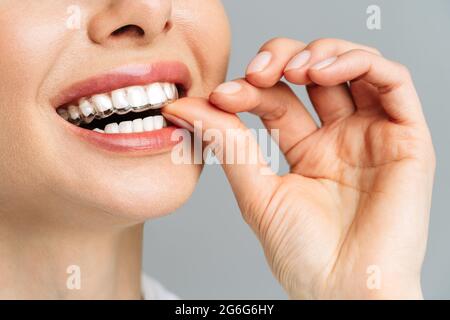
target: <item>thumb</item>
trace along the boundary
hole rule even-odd
[[[220,163],[230,183],[244,217],[251,226],[255,227],[269,202],[279,183],[280,177],[274,174],[264,159],[255,137],[236,115],[221,110],[212,105],[208,100],[199,98],[183,98],[169,105],[163,109],[163,115],[176,125],[180,125],[194,133],[195,140],[201,138],[205,148],[211,149]]]

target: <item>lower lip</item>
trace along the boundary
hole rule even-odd
[[[164,153],[170,151],[184,139],[177,134],[177,140],[173,139],[173,134],[175,130],[179,129],[178,127],[170,126],[162,129],[149,132],[124,134],[109,134],[99,133],[94,131],[81,128],[68,123],[67,123],[73,133],[85,141],[107,151],[118,153],[136,153],[148,155],[152,155]]]

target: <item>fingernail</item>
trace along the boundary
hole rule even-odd
[[[232,94],[234,94],[238,92],[242,89],[242,86],[238,83],[234,81],[229,81],[231,82],[227,82],[220,85],[214,90],[214,92],[231,95]]]
[[[258,54],[252,61],[249,65],[247,69],[247,74],[257,73],[263,71],[270,63],[272,59],[272,55],[271,53],[267,51],[263,51]]]
[[[311,69],[316,70],[320,70],[325,68],[329,66],[334,63],[337,59],[337,57],[331,57],[316,64],[311,67]]]
[[[162,113],[162,114],[168,121],[177,126],[182,128],[186,129],[191,132],[194,132],[194,127],[189,123],[188,122],[173,115],[165,113]]]
[[[285,69],[285,71],[293,70],[294,69],[298,69],[302,67],[309,61],[311,57],[311,52],[308,50],[306,50],[296,55],[288,64]]]

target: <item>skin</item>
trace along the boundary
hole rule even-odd
[[[374,49],[334,39],[323,39],[307,46],[313,57],[303,68],[285,71],[287,65],[306,45],[290,39],[275,39],[265,44],[261,50],[271,52],[272,60],[263,71],[247,73],[245,78],[236,80],[240,85],[238,92],[224,93],[223,86],[214,90],[225,78],[230,47],[228,22],[219,1],[183,0],[119,0],[77,1],[83,15],[82,28],[76,31],[65,28],[66,10],[74,1],[0,0],[0,20],[5,31],[0,43],[0,107],[9,117],[1,117],[0,156],[0,236],[0,298],[138,298],[143,221],[171,213],[190,197],[202,168],[196,165],[173,165],[168,154],[149,157],[123,157],[102,152],[69,137],[64,129],[55,125],[50,99],[63,88],[77,81],[127,63],[157,61],[161,55],[187,63],[194,79],[190,96],[165,108],[164,112],[194,125],[194,121],[202,121],[204,129],[244,128],[234,139],[241,140],[246,129],[235,113],[251,112],[261,117],[266,127],[280,129],[280,147],[291,166],[291,172],[283,177],[260,174],[265,162],[223,166],[235,193],[243,215],[260,240],[274,274],[291,298],[421,298],[420,272],[425,250],[435,161],[430,135],[410,76],[404,67],[385,59]],[[307,85],[309,94],[322,123],[319,129],[293,92],[279,80],[283,76],[294,85]],[[66,267],[72,264],[80,265],[82,272],[82,291],[69,291],[66,286]],[[381,288],[373,291],[367,287],[368,266],[377,266],[381,273]],[[312,65],[333,56],[339,57],[335,63],[323,70],[313,70]],[[126,25],[135,25],[145,33],[129,32],[112,37],[114,31]],[[257,151],[256,141],[248,140],[246,147]],[[226,144],[234,141],[226,141],[215,150],[224,153]],[[350,88],[340,84],[352,80]]]

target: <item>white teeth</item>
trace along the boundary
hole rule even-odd
[[[108,95],[104,94],[99,94],[101,95],[94,95],[91,99],[92,102],[97,112],[97,114],[104,115],[108,115],[112,113],[113,111],[113,105],[111,99]]]
[[[147,117],[143,119],[144,129],[145,132],[149,132],[154,130],[154,121],[153,117]]]
[[[147,97],[146,93],[143,87],[134,86],[136,87],[131,87],[127,88],[127,99],[129,103],[132,108],[138,108],[146,105],[149,103]]]
[[[168,99],[166,95],[162,86],[158,83],[156,83],[149,85],[146,90],[149,103],[150,104],[156,106],[158,106],[166,102]]]
[[[172,100],[178,99],[178,91],[175,84],[167,83],[163,83],[162,86],[164,91],[167,98],[167,99]]]
[[[155,130],[159,130],[163,128],[164,126],[164,120],[163,116],[160,115],[152,117],[154,118],[154,128]]]
[[[129,103],[127,98],[126,91],[123,89],[118,89],[120,90],[116,90],[111,93],[113,105],[115,109],[119,114],[128,112],[129,107]]]
[[[58,108],[57,112],[59,116],[75,125],[79,126],[93,122],[96,119],[105,119],[113,114],[124,115],[131,111],[137,113],[146,111],[150,109],[159,109],[179,98],[178,90],[176,85],[171,83],[154,83],[146,86],[134,86],[116,90],[109,93],[99,94],[80,99],[78,105],[72,104],[67,107]],[[167,125],[165,120],[161,115],[144,119],[138,119],[132,122],[132,132],[138,132],[158,130]],[[119,124],[110,124],[108,130],[112,133],[119,133]],[[128,132],[129,130],[129,124],[125,124],[123,129]],[[91,126],[94,127],[95,123]]]
[[[94,114],[95,111],[94,108],[89,101],[85,100],[81,100],[80,103],[79,108],[82,114],[86,117],[88,117]]]
[[[132,121],[125,121],[120,123],[119,124],[119,132],[122,133],[133,133],[133,125]]]
[[[105,133],[110,134],[114,134],[119,133],[119,125],[116,123],[110,123],[112,124],[108,124],[105,128]]]
[[[80,100],[79,110],[81,111],[81,114],[84,122],[88,123],[92,122],[94,118],[96,113],[94,109],[94,108],[90,102],[84,99]]]
[[[116,123],[111,123],[106,126],[104,130],[102,130],[97,128],[92,130],[99,133],[114,134],[120,134],[138,133],[155,131],[167,127],[167,123],[163,116],[160,115],[148,117],[144,119],[136,119],[132,121],[124,121],[118,124]]]
[[[133,127],[133,132],[135,133],[139,133],[144,132],[144,126],[143,119],[136,119],[132,121]]]

